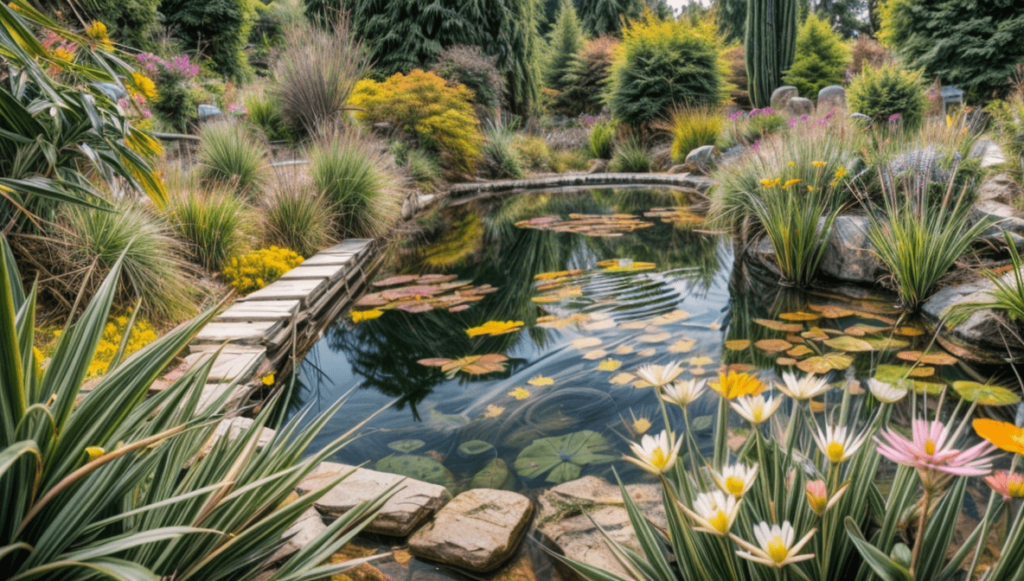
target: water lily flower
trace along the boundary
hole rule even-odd
[[[657,436],[644,435],[640,443],[629,443],[636,458],[624,455],[624,459],[633,463],[648,472],[659,475],[671,469],[676,461],[682,441],[681,437],[672,443],[666,431],[662,430]]]
[[[754,535],[758,545],[755,545],[734,535],[729,537],[745,550],[735,552],[739,557],[771,567],[780,568],[790,564],[812,559],[812,554],[798,555],[799,551],[807,544],[816,532],[816,529],[812,529],[798,541],[794,543],[795,533],[790,521],[784,521],[781,526],[777,525],[770,525],[766,522],[762,522],[754,526]]]
[[[726,374],[719,374],[718,381],[709,383],[710,387],[725,399],[732,400],[740,396],[760,394],[765,389],[765,385],[757,378],[749,374],[730,371]]]
[[[812,374],[805,375],[802,379],[798,379],[795,374],[787,371],[783,373],[783,384],[778,386],[779,390],[791,398],[795,400],[801,401],[813,398],[823,394],[832,388],[825,378],[816,376]]]
[[[917,469],[926,488],[935,484],[940,473],[958,476],[985,476],[991,471],[990,458],[985,455],[994,449],[989,442],[983,442],[965,450],[954,448],[953,443],[948,441],[950,435],[948,427],[937,421],[914,420],[912,425],[913,441],[909,440],[890,430],[881,432],[878,438],[878,452],[892,461]]]
[[[729,403],[735,412],[754,425],[762,423],[770,418],[777,410],[782,402],[782,398],[773,398],[766,400],[763,395],[748,395],[737,398]]]
[[[683,371],[678,360],[665,365],[643,365],[636,371],[636,375],[643,380],[658,388],[665,386],[675,380]]]
[[[840,464],[850,458],[863,444],[868,433],[857,434],[843,426],[826,425],[824,432],[816,427],[811,433],[814,440],[822,454],[834,465]]]
[[[986,483],[997,493],[1007,500],[1014,498],[1024,498],[1024,475],[1012,472],[1002,471],[996,471],[992,475],[985,477]]]
[[[520,386],[517,386],[511,391],[506,394],[517,400],[522,400],[526,399],[531,395],[530,391]]]
[[[740,503],[736,498],[717,490],[709,492],[698,494],[694,501],[692,510],[681,504],[680,507],[686,515],[694,521],[696,530],[720,536],[727,536],[738,514]]]
[[[711,470],[711,475],[717,486],[724,492],[740,499],[752,486],[756,478],[758,468],[758,464],[748,466],[741,464],[733,464],[724,468],[721,473]]]
[[[972,425],[976,433],[996,447],[1008,452],[1024,455],[1024,429],[1011,423],[982,418],[974,420]]]
[[[873,396],[882,403],[887,404],[891,404],[901,400],[907,395],[908,389],[897,387],[891,384],[872,378],[867,381],[869,389]]]
[[[664,401],[675,404],[681,407],[685,407],[700,397],[706,389],[706,380],[688,379],[663,386],[661,392],[660,396]]]
[[[631,410],[631,414],[633,421],[630,427],[635,435],[641,435],[647,432],[652,426],[650,419],[644,416],[636,417]]]
[[[819,479],[807,482],[805,492],[809,507],[819,516],[822,516],[836,504],[845,493],[848,488],[848,484],[842,485],[830,499],[828,496],[826,483]]]

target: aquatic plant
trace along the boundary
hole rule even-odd
[[[272,246],[254,251],[241,256],[232,257],[224,268],[222,274],[227,280],[240,294],[245,295],[265,287],[275,281],[288,271],[302,263],[303,259],[300,255],[291,250]]]
[[[520,452],[514,464],[515,471],[523,478],[538,478],[545,475],[545,482],[556,484],[579,478],[583,467],[607,463],[615,458],[605,453],[610,449],[605,437],[598,433],[587,429],[562,436],[543,438],[538,439]]]

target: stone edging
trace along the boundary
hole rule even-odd
[[[713,183],[709,178],[687,173],[680,174],[638,173],[596,173],[594,174],[568,174],[532,179],[510,180],[502,180],[456,184],[449,187],[448,192],[453,201],[461,201],[469,198],[488,197],[495,195],[517,193],[534,190],[542,190],[587,188],[585,189],[631,186],[654,186],[678,190],[703,195]]]

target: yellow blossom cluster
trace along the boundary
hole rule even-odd
[[[230,259],[222,274],[227,280],[240,294],[244,295],[263,288],[276,280],[293,268],[302,263],[303,259],[300,255],[289,249],[272,246]]]
[[[101,376],[105,373],[119,350],[130,320],[130,316],[124,315],[110,318],[106,324],[94,355],[87,371],[87,378],[93,378]],[[157,339],[157,333],[149,322],[142,319],[135,319],[121,361]],[[38,363],[43,361],[43,353],[38,350],[35,354]],[[62,331],[58,330],[53,333],[55,338],[59,338]]]
[[[154,81],[145,75],[137,71],[133,71],[128,83],[126,83],[126,89],[133,98],[140,95],[147,100],[155,99],[158,95],[157,89]]]

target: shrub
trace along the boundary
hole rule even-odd
[[[266,144],[252,135],[248,128],[243,125],[229,121],[205,124],[200,133],[199,159],[202,174],[206,179],[229,185],[237,191],[245,193],[253,193],[259,190],[265,178],[266,164],[269,154]]]
[[[620,41],[610,36],[602,36],[585,42],[582,48],[574,57],[566,71],[562,90],[555,98],[554,106],[557,111],[573,116],[584,114],[598,115],[604,106],[603,96],[610,73],[615,51]]]
[[[1015,90],[1003,101],[995,101],[986,108],[992,116],[994,133],[1007,159],[1008,164],[1017,179],[1018,183],[1024,183],[1024,66],[1018,70]]]
[[[335,405],[305,428],[301,416],[284,424],[267,440],[263,428],[281,412],[279,399],[271,399],[250,424],[233,421],[229,436],[211,440],[225,416],[228,393],[201,406],[199,401],[214,359],[196,366],[149,395],[155,381],[186,348],[191,338],[215,315],[212,311],[171,331],[118,363],[86,392],[81,389],[102,338],[123,272],[116,262],[79,318],[65,327],[44,370],[38,350],[32,347],[36,295],[24,296],[5,239],[0,239],[0,360],[4,362],[0,407],[4,417],[0,440],[6,461],[0,475],[5,522],[22,524],[5,528],[0,537],[2,547],[33,547],[6,553],[3,564],[6,578],[45,578],[84,581],[105,575],[112,578],[223,581],[264,576],[285,535],[325,492],[344,477],[331,479],[322,490],[293,500],[293,489],[349,439],[348,433],[307,457],[306,448],[340,406]],[[270,581],[304,578],[329,578],[354,564],[321,565],[374,517],[384,500],[377,498],[342,517],[266,578]],[[36,424],[35,415],[44,407],[46,420]]]
[[[172,29],[186,47],[193,48],[211,59],[217,72],[235,81],[245,81],[253,74],[244,51],[257,16],[252,0],[162,0],[161,7],[165,25]]]
[[[162,0],[91,0],[82,6],[85,18],[104,22],[109,28],[109,32],[120,44],[138,49],[151,49],[154,37],[160,26],[160,15],[158,11]],[[44,0],[43,5],[48,3]]]
[[[417,146],[439,153],[447,166],[456,171],[471,173],[479,155],[482,138],[477,120],[471,106],[472,92],[464,86],[449,87],[437,74],[415,70],[407,75],[399,73],[382,82],[365,79],[356,84],[350,102],[357,109],[356,116],[367,124],[387,123],[404,132]]]
[[[277,98],[261,89],[256,89],[245,94],[242,101],[247,111],[247,121],[259,129],[268,141],[295,141],[296,135],[283,116],[281,103]]]
[[[546,141],[542,137],[523,134],[517,134],[513,141],[513,149],[516,155],[528,169],[535,171],[544,171],[550,169],[551,163],[551,152]]]
[[[615,172],[634,173],[645,173],[650,172],[653,164],[652,160],[651,153],[638,139],[632,138],[622,143],[618,144],[615,148],[614,154],[609,165],[609,171]]]
[[[521,161],[514,148],[515,134],[511,128],[503,124],[497,123],[489,127],[486,132],[482,158],[480,164],[481,169],[485,176],[492,179],[510,178],[515,179],[523,178],[525,174]]]
[[[821,88],[831,85],[837,85],[843,82],[845,71],[850,58],[850,51],[839,34],[833,31],[829,24],[814,14],[810,14],[799,29],[796,40],[796,50],[794,62],[783,77],[784,82],[797,88],[799,94],[815,100]]]
[[[270,189],[263,203],[264,228],[263,239],[267,245],[293,249],[302,256],[307,257],[311,256],[331,243],[333,227],[330,206],[321,193],[314,190],[306,175],[292,169],[286,168],[276,173]]]
[[[308,150],[309,172],[315,189],[322,194],[332,210],[334,231],[338,237],[359,236],[376,237],[384,235],[400,214],[402,199],[395,177],[395,171],[388,156],[384,153],[378,143],[354,131],[335,130],[321,135]]]
[[[693,25],[687,21],[659,21],[648,15],[643,19],[633,23],[623,31],[623,40],[616,53],[611,72],[607,98],[613,117],[634,127],[643,129],[660,117],[664,116],[672,105],[701,106],[717,106],[724,98],[724,70],[717,43],[717,30],[713,22],[707,20]]]
[[[67,306],[81,296],[86,301],[95,294],[103,278],[112,271],[122,254],[126,251],[117,284],[117,298],[120,304],[129,305],[140,299],[143,314],[155,319],[174,320],[193,312],[191,284],[184,264],[179,257],[185,254],[181,244],[173,238],[166,225],[139,205],[132,203],[119,203],[113,212],[74,207],[63,209],[51,232],[53,248],[46,258],[50,272],[56,276],[54,291],[66,298],[59,299]]]
[[[293,130],[300,134],[315,135],[320,125],[336,123],[340,120],[355,85],[364,72],[366,64],[364,51],[344,18],[335,18],[328,29],[306,25],[296,26],[288,30],[286,45],[275,66],[276,88],[273,96],[280,103],[281,113]]]
[[[231,285],[243,296],[263,288],[277,280],[286,273],[303,262],[302,256],[289,249],[273,246],[254,251],[243,255],[230,258],[223,270],[222,274]]]
[[[190,258],[209,272],[219,272],[230,257],[239,254],[247,246],[248,236],[245,230],[248,213],[244,203],[227,190],[219,189],[190,189],[171,196],[168,204],[167,215],[178,237],[186,242]]]
[[[893,65],[886,65],[877,69],[869,67],[863,70],[861,74],[852,81],[848,89],[848,103],[850,110],[867,115],[880,124],[888,123],[892,116],[899,115],[903,126],[909,129],[916,129],[922,125],[928,102],[920,73],[905,70]]]
[[[436,73],[451,83],[464,85],[472,91],[474,107],[478,120],[494,119],[500,110],[504,94],[505,80],[496,66],[496,58],[485,55],[477,46],[455,45],[441,52],[433,68]]]
[[[592,127],[589,139],[589,147],[591,155],[595,158],[602,159],[611,159],[613,153],[617,129],[617,124],[613,121],[602,121],[597,123]]]
[[[737,107],[744,108],[751,108],[751,103],[748,91],[749,79],[746,68],[745,49],[742,45],[736,45],[726,50],[723,57],[727,64],[727,81],[729,86],[732,87],[730,95],[731,100]]]
[[[854,77],[860,74],[866,67],[880,68],[893,62],[893,58],[891,54],[881,43],[867,35],[860,35],[853,43],[851,53],[851,58],[847,76]]]
[[[724,118],[720,111],[704,108],[678,108],[673,111],[669,120],[659,125],[659,128],[667,132],[672,137],[671,154],[672,160],[676,163],[682,163],[689,152],[699,147],[707,145],[718,145],[722,137],[725,126]]]
[[[160,93],[153,101],[153,108],[163,119],[178,131],[185,132],[188,125],[198,120],[197,106],[204,100],[204,92],[196,85],[195,80],[199,72],[199,65],[192,62],[188,55],[182,54],[168,60],[149,53],[141,53],[135,56],[142,71],[155,80]]]
[[[548,60],[545,64],[544,82],[546,87],[561,91],[570,85],[566,75],[570,70],[575,56],[581,49],[585,40],[583,29],[576,12],[575,6],[572,0],[560,0],[556,18],[548,36]]]
[[[552,152],[551,169],[556,172],[560,173],[568,171],[580,171],[588,169],[591,157],[586,149],[559,149]]]
[[[406,167],[411,178],[421,187],[427,190],[431,190],[435,187],[442,181],[441,170],[438,163],[433,156],[419,149],[413,149],[408,152],[406,159]]]

